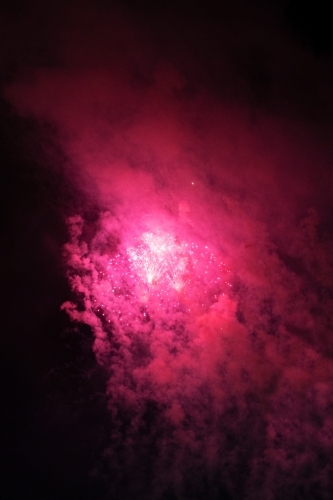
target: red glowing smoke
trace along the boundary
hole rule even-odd
[[[149,492],[137,498],[161,498],[171,490],[176,498],[218,498],[224,487],[234,499],[280,498],[303,483],[319,484],[322,492],[331,483],[332,467],[328,460],[321,469],[319,456],[327,455],[333,443],[332,386],[332,285],[333,281],[332,242],[323,234],[331,198],[330,147],[311,121],[300,120],[299,87],[285,89],[285,77],[291,67],[302,68],[311,80],[312,62],[304,70],[296,47],[281,53],[286,38],[275,26],[272,35],[259,26],[269,51],[277,58],[275,71],[265,63],[281,93],[272,85],[271,96],[261,109],[258,95],[244,75],[248,56],[240,63],[234,53],[240,50],[237,39],[230,35],[230,48],[219,38],[220,26],[204,37],[189,23],[176,23],[170,42],[167,20],[160,18],[153,30],[150,16],[137,22],[117,9],[102,17],[94,7],[80,24],[69,18],[69,28],[59,32],[67,42],[55,51],[61,66],[39,67],[8,86],[5,94],[23,115],[32,116],[42,124],[51,123],[57,143],[66,155],[65,175],[77,186],[84,200],[76,213],[68,214],[69,241],[63,250],[67,274],[76,299],[62,305],[74,322],[91,326],[94,354],[108,375],[106,390],[113,432],[105,446],[105,456],[115,498],[132,498],[136,490]],[[251,31],[238,30],[245,35],[247,48],[256,44],[256,20]],[[290,112],[289,93],[293,93],[295,108]],[[86,37],[87,25],[97,38]],[[215,35],[221,43],[220,51],[215,48]],[[318,130],[325,130],[325,123],[318,121]],[[246,21],[237,18],[241,29]]]

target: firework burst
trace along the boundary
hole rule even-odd
[[[76,267],[71,279],[73,289],[80,293],[86,289],[86,308],[94,312],[104,329],[126,333],[136,331],[153,318],[168,323],[173,321],[174,314],[189,318],[208,310],[218,300],[221,293],[225,293],[230,284],[226,279],[229,272],[224,263],[217,258],[207,247],[190,242],[180,241],[177,237],[161,232],[146,232],[124,251],[119,251],[110,257],[105,254],[91,253],[88,265],[86,258],[82,260],[82,266]]]

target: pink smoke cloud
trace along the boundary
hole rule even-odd
[[[56,51],[62,66],[38,68],[6,87],[5,96],[15,105],[19,113],[55,127],[57,141],[71,163],[67,173],[87,199],[92,199],[99,212],[92,223],[87,212],[68,214],[69,241],[63,249],[68,279],[76,298],[61,305],[74,322],[89,325],[94,339],[93,348],[96,359],[109,376],[106,391],[113,432],[104,450],[110,476],[110,498],[130,498],[138,488],[142,498],[161,498],[171,490],[176,498],[218,498],[223,490],[233,498],[295,498],[301,487],[307,499],[316,483],[323,497],[331,486],[332,464],[328,457],[333,435],[330,395],[332,387],[332,238],[324,236],[325,211],[330,204],[331,150],[322,135],[284,108],[280,115],[275,108],[281,101],[272,97],[272,111],[253,117],[246,90],[229,97],[233,66],[231,51],[221,49],[225,78],[230,80],[217,91],[198,76],[205,72],[192,54],[188,63],[179,64],[193,48],[188,40],[178,47],[176,38],[171,40],[168,54],[158,45],[156,32],[149,36],[149,18],[137,22],[117,8],[103,15],[91,6],[76,27],[58,30],[64,42]],[[277,63],[288,69],[297,58],[297,51]],[[152,250],[148,235],[163,240]],[[85,34],[98,25],[95,41]],[[147,258],[154,276],[150,278],[145,267]],[[278,46],[284,43],[282,34],[276,31]],[[234,51],[238,41],[230,36]]]

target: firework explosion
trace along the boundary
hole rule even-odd
[[[226,279],[230,272],[222,262],[206,246],[184,241],[170,234],[159,231],[154,232],[146,231],[135,243],[124,251],[113,252],[113,256],[90,253],[89,258],[85,257],[75,261],[70,274],[70,279],[73,289],[79,294],[85,291],[84,295],[85,307],[95,314],[104,329],[130,332],[136,329],[138,322],[146,322],[152,318],[156,321],[162,318],[165,323],[169,323],[168,314],[172,320],[174,312],[186,317],[186,321],[198,314],[202,314],[211,308],[231,285]],[[77,234],[71,244],[78,245]],[[78,218],[72,218],[70,224],[77,223]]]

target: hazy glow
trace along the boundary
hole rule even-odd
[[[192,283],[196,283],[199,279],[204,280],[214,267],[216,272],[224,264],[221,262],[217,263],[213,254],[209,253],[207,245],[201,249],[192,243],[180,242],[169,234],[155,234],[151,232],[145,232],[140,239],[138,245],[127,250],[133,272],[151,291],[158,286],[163,293],[167,294],[169,286],[178,292],[183,291],[186,286]],[[221,278],[217,272],[215,281],[215,285],[219,285]]]

